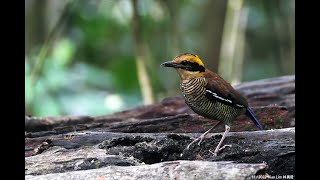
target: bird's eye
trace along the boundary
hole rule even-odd
[[[183,65],[187,65],[189,63],[185,60],[180,63]]]

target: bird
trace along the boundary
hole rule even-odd
[[[191,145],[199,141],[198,145],[200,145],[203,140],[208,133],[217,126],[224,122],[225,125],[225,130],[220,141],[212,154],[216,155],[229,144],[222,147],[221,146],[234,120],[240,115],[245,114],[249,117],[260,130],[264,130],[259,121],[255,116],[252,110],[248,105],[247,100],[226,81],[216,73],[205,68],[205,66],[199,56],[191,53],[184,53],[175,57],[173,60],[162,63],[161,66],[175,68],[180,77],[180,89],[186,104],[197,114],[206,118],[216,120],[219,122],[189,144],[185,149],[189,149]]]

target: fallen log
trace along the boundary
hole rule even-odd
[[[192,146],[189,150],[185,149],[188,143],[201,134],[197,133],[184,133],[180,134],[170,133],[123,133],[101,132],[88,132],[74,133],[70,135],[57,135],[38,138],[34,138],[33,141],[37,139],[41,142],[45,139],[47,143],[44,150],[36,155],[25,158],[26,175],[37,175],[100,168],[112,165],[125,166],[133,166],[145,164],[152,164],[169,161],[184,160],[225,161],[232,161],[238,163],[244,163],[255,164],[266,163],[268,167],[265,172],[271,175],[289,175],[294,173],[295,169],[295,132],[294,128],[287,128],[274,130],[260,131],[232,132],[226,138],[224,143],[232,146],[225,149],[217,156],[213,156],[211,152],[218,143],[221,137],[221,133],[208,134],[212,137],[207,139],[200,146],[196,145]]]

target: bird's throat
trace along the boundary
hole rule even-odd
[[[178,69],[176,69],[181,79],[182,80],[186,80],[194,78],[200,78],[204,77],[204,73],[203,72],[195,71],[197,72],[187,71],[186,70],[177,68]]]

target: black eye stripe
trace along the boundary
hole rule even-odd
[[[184,60],[180,63],[183,65],[187,65],[194,66],[198,65],[198,66],[200,65],[194,62],[192,62],[185,60]]]
[[[187,65],[191,63],[189,62],[185,60],[180,63],[183,65]]]
[[[191,62],[186,60],[182,60],[184,61],[181,61],[181,64],[185,66],[183,69],[185,69],[189,71],[197,71],[204,72],[205,70],[205,68],[197,63],[195,62]]]

